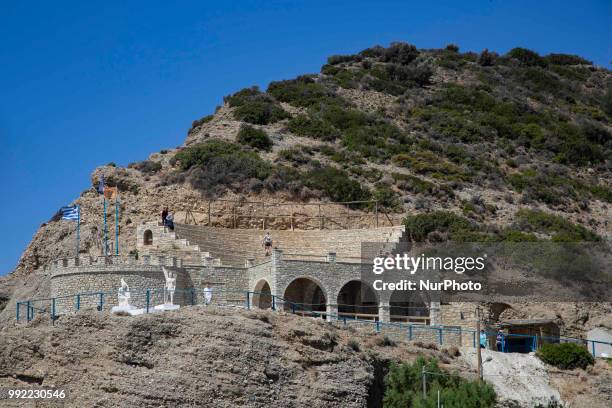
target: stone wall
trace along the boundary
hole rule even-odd
[[[213,295],[215,304],[237,305],[244,306],[246,301],[246,292],[249,291],[248,282],[247,269],[237,267],[221,266],[212,263],[191,272],[192,280],[198,288],[203,288],[207,283],[213,290]]]
[[[171,258],[143,259],[137,260],[132,257],[132,262],[119,262],[126,260],[115,257],[101,257],[89,259],[64,259],[54,262],[51,267],[51,297],[57,298],[55,307],[56,314],[61,314],[85,308],[98,308],[101,304],[104,310],[117,304],[117,292],[123,278],[130,288],[131,298],[131,304],[141,308],[146,305],[147,289],[149,289],[149,302],[151,307],[157,304],[163,303],[163,291],[165,284],[165,279],[162,269],[162,265],[177,273],[175,304],[188,304],[191,300],[188,292],[193,286],[190,276],[182,267],[177,266],[181,263]]]
[[[281,298],[287,296],[288,288],[296,279],[305,278],[309,284],[301,288],[292,287],[292,294],[319,300],[310,303],[326,305],[320,311],[327,313],[329,321],[338,318],[338,297],[344,286],[350,282],[362,280],[363,265],[359,259],[347,261],[340,259],[335,252],[326,251],[324,255],[285,253],[279,249],[274,249],[269,260],[247,259],[243,266],[228,266],[183,239],[178,239],[163,227],[143,223],[139,228],[139,247],[143,249],[142,235],[146,229],[154,230],[153,243],[146,248],[137,260],[134,256],[122,257],[83,257],[57,260],[50,264],[52,297],[56,297],[56,313],[61,314],[79,308],[96,307],[102,302],[105,309],[116,304],[116,293],[122,277],[131,288],[132,304],[142,308],[146,301],[146,289],[150,289],[150,305],[162,303],[165,279],[161,268],[162,264],[177,271],[177,292],[175,298],[177,304],[203,303],[203,286],[208,285],[213,288],[213,303],[219,305],[248,306],[253,306],[253,297],[245,293],[261,290],[264,280],[269,285],[271,294]],[[431,326],[407,325],[378,325],[383,332],[393,338],[428,343],[463,345],[472,345],[475,325],[475,305],[471,303],[435,304],[431,303]],[[390,323],[390,293],[374,291],[376,298],[365,306],[365,315],[357,317],[375,319],[383,323]],[[202,264],[184,263],[182,259],[164,254],[174,252],[168,247],[183,246],[179,253],[198,252]],[[367,327],[376,330],[376,325],[342,318],[342,323]],[[159,250],[161,255],[152,255],[151,248]],[[321,290],[315,297],[317,286]],[[257,301],[257,305],[270,304]],[[78,301],[74,296],[80,292]]]

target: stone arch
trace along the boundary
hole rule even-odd
[[[497,322],[500,320],[500,316],[507,310],[512,308],[511,306],[505,303],[499,302],[494,302],[496,303],[491,303],[489,306],[489,320],[492,322]]]
[[[271,290],[269,283],[264,279],[259,280],[254,287],[254,292],[252,302],[253,306],[262,309],[270,309],[272,305],[272,301]]]
[[[327,296],[322,284],[317,280],[311,277],[298,277],[292,281],[286,288],[283,295],[284,301],[284,310],[290,311],[294,307],[296,312],[303,312],[307,311],[322,312],[326,312]]]
[[[148,229],[144,231],[143,236],[143,243],[145,246],[152,245],[153,243],[153,232],[149,229]]]
[[[372,315],[372,317],[378,316],[379,310],[379,299],[375,290],[369,285],[358,279],[353,279],[344,284],[339,291],[337,296],[338,312],[339,316],[347,315],[352,315],[356,317],[368,317],[358,315]]]
[[[425,323],[429,322],[430,312],[427,300],[422,293],[409,291],[395,290],[390,297],[390,317],[391,321],[421,323]]]

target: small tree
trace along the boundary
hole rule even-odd
[[[444,48],[448,51],[455,52],[459,52],[459,46],[455,44],[451,43],[452,44],[449,44]]]
[[[484,49],[481,53],[479,57],[478,62],[481,66],[492,66],[494,63],[495,57],[495,53],[489,52],[488,49]]]
[[[546,66],[547,64],[545,59],[540,56],[537,52],[524,48],[516,47],[509,51],[507,55],[508,57],[513,58],[519,61],[521,65],[528,66]]]
[[[270,151],[273,145],[273,142],[270,138],[265,131],[258,129],[248,125],[243,125],[240,129],[237,136],[237,142],[243,144],[247,145],[260,150]]]
[[[421,356],[412,364],[392,365],[390,370],[385,379],[386,390],[384,396],[383,403],[386,408],[403,408],[407,407],[418,408],[435,407],[439,390],[440,398],[445,408],[477,408],[494,407],[496,399],[496,395],[491,385],[486,383],[466,380],[455,374],[451,374],[439,368],[437,361],[433,359],[427,360]],[[426,371],[427,392],[424,397],[422,393],[422,379],[423,371]]]

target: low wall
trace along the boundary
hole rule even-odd
[[[138,307],[143,307],[146,303],[146,289],[151,289],[149,300],[151,305],[163,303],[163,289],[165,285],[164,273],[159,265],[143,265],[113,264],[111,265],[95,265],[72,267],[67,267],[55,270],[51,277],[51,296],[56,298],[56,314],[68,313],[77,309],[97,307],[102,301],[105,309],[117,304],[117,292],[123,278],[130,288],[131,298],[130,303]],[[177,273],[175,304],[187,304],[189,300],[185,290],[193,287],[189,276],[184,269],[174,267],[167,267]],[[75,294],[80,294],[78,300]]]

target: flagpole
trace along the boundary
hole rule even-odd
[[[106,200],[105,195],[103,199],[104,217],[104,256],[107,256],[108,254],[107,232],[107,223],[106,204]]]
[[[118,257],[119,251],[118,230],[118,195],[116,192],[115,209],[115,255],[117,255]]]
[[[76,248],[76,256],[78,259],[79,254],[80,234],[80,205],[78,205],[77,208],[77,229]]]

